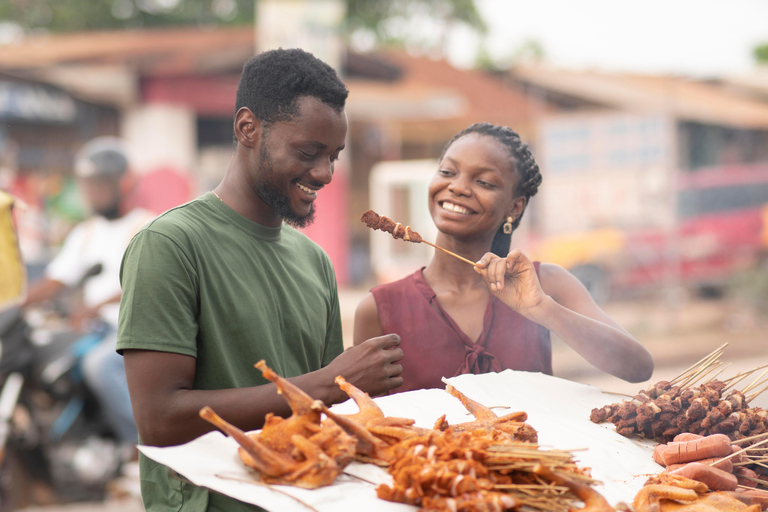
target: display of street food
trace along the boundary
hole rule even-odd
[[[675,454],[697,444],[702,445],[701,452],[709,456],[697,456],[688,460],[664,460],[663,466],[705,459],[705,468],[695,466],[684,469],[686,476],[697,475],[697,479],[706,478],[715,468],[709,468],[721,458],[728,457],[719,465],[735,464],[732,481],[734,487],[737,478],[768,487],[768,462],[763,444],[768,442],[768,411],[750,407],[748,403],[765,390],[766,371],[740,390],[734,387],[761,367],[724,380],[711,379],[699,385],[695,384],[722,364],[718,361],[725,344],[671,381],[661,381],[640,392],[629,400],[596,408],[591,411],[590,420],[596,423],[609,422],[615,424],[617,433],[627,437],[644,437],[665,444],[655,450]],[[740,453],[737,460],[733,460],[735,451]]]
[[[358,405],[356,414],[338,414],[279,376],[261,361],[255,365],[291,406],[292,415],[285,419],[268,414],[262,431],[247,434],[222,419],[207,407],[200,411],[201,416],[238,442],[241,462],[253,469],[256,479],[265,484],[281,484],[313,489],[332,484],[353,459],[387,468],[393,483],[379,485],[375,492],[380,499],[417,506],[423,511],[468,512],[520,510],[606,512],[615,510],[596,490],[588,468],[579,468],[570,452],[539,447],[537,431],[526,422],[528,416],[523,410],[497,416],[492,408],[471,399],[446,382],[446,391],[458,400],[475,419],[450,425],[443,414],[431,429],[416,427],[413,419],[386,416],[374,399],[339,376],[335,381]],[[726,380],[712,380],[696,385],[708,372],[721,352],[715,352],[671,382],[659,382],[626,401],[592,409],[592,422],[612,421],[620,434],[657,440],[652,459],[665,468],[660,474],[652,476],[634,498],[632,505],[619,504],[617,509],[638,512],[708,512],[717,510],[754,512],[768,507],[768,468],[768,412],[748,406],[768,371],[740,391],[733,387],[751,371]]]
[[[263,429],[256,434],[247,434],[222,419],[209,407],[202,408],[199,415],[233,438],[240,446],[238,453],[244,463],[255,470],[259,479],[266,483],[291,485],[311,489],[331,484],[354,457],[357,441],[331,420],[322,421],[324,406],[321,401],[313,399],[300,389],[271,370],[262,359],[254,366],[262,371],[263,376],[277,385],[278,391],[287,401],[293,413],[289,418],[283,418],[267,413]]]
[[[611,421],[616,427],[616,432],[626,437],[643,437],[659,442],[653,453],[653,460],[665,468],[661,474],[652,478],[636,495],[633,505],[637,512],[681,511],[704,512],[717,510],[754,511],[768,508],[768,479],[768,459],[764,445],[768,447],[768,411],[749,407],[749,402],[766,389],[766,371],[740,390],[734,387],[761,367],[721,381],[713,378],[698,385],[694,385],[722,364],[718,359],[722,354],[723,345],[671,381],[661,381],[623,402],[611,404],[591,410],[590,420],[596,423]]]
[[[388,469],[394,480],[393,486],[380,485],[376,493],[382,499],[420,506],[423,510],[438,511],[459,511],[511,510],[523,507],[551,511],[568,511],[580,500],[586,504],[585,511],[613,510],[590,485],[597,483],[575,465],[571,453],[554,450],[541,450],[536,444],[498,439],[492,427],[455,433],[451,427],[445,431],[433,431],[427,434],[409,439],[395,446],[396,460]]]
[[[415,427],[412,419],[388,417],[368,395],[339,376],[335,381],[357,404],[359,411],[354,414],[337,414],[277,374],[260,361],[256,366],[268,380],[273,381],[294,412],[286,419],[269,414],[261,432],[247,434],[220,418],[207,406],[199,414],[235,440],[240,446],[238,453],[243,463],[254,470],[259,481],[268,484],[283,484],[312,489],[331,484],[353,458],[387,467],[393,478],[393,486],[381,485],[376,492],[381,499],[421,506],[422,510],[468,512],[516,510],[523,506],[539,510],[566,511],[581,500],[588,505],[585,511],[612,510],[599,493],[590,487],[597,482],[589,477],[587,470],[578,468],[569,452],[554,450],[542,450],[537,446],[537,431],[525,421],[528,415],[521,411],[499,416],[489,408],[467,397],[450,385],[446,389],[474,416],[474,420],[450,425],[441,417],[432,429]]]

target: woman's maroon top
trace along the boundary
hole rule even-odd
[[[396,333],[401,337],[400,348],[405,352],[402,360],[404,384],[396,392],[428,388],[445,388],[441,378],[469,373],[476,374],[501,371],[505,369],[541,372],[552,375],[551,340],[547,329],[525,318],[494,297],[490,300],[484,316],[482,333],[476,342],[470,339],[440,305],[434,292],[424,279],[421,268],[413,274],[398,281],[371,289],[376,302],[383,334]],[[533,262],[538,276],[539,262]]]

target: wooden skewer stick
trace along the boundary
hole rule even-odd
[[[765,385],[765,386],[758,391],[752,393],[749,397],[745,397],[747,398],[746,402],[749,403],[756,398],[761,394],[767,390],[768,390],[768,384]]]
[[[739,382],[748,376],[761,369],[768,368],[768,365],[763,365],[747,371],[737,373],[736,375],[723,381],[727,386],[722,390],[724,391],[734,386]]]
[[[750,447],[744,448],[733,453],[718,460],[711,463],[710,466],[713,466],[719,463],[732,458],[747,451]],[[752,447],[756,447],[763,444],[768,443],[768,438],[761,441],[750,446]]]
[[[728,344],[727,342],[718,348],[681,373],[681,374],[670,381],[672,385],[681,380],[684,380],[688,375],[690,373],[699,369],[699,367],[707,363],[712,359],[717,359],[721,355],[723,350]]]
[[[442,251],[463,261],[467,263],[468,263],[474,267],[475,266],[475,262],[473,262],[461,256],[441,247],[434,244],[425,240],[422,240],[422,243],[426,244]]]
[[[718,376],[724,372],[727,368],[731,366],[731,362],[725,364],[725,366],[713,375],[706,380],[705,383],[708,383],[714,380]]]
[[[703,368],[698,372],[694,374],[680,386],[681,390],[691,386],[723,364],[721,361],[716,361],[710,365]]]
[[[741,393],[746,395],[746,393],[758,385],[759,385],[760,380],[767,374],[768,374],[768,368],[766,368],[754,381],[741,390]]]
[[[679,384],[680,389],[682,390],[692,385],[706,375],[724,363],[718,360],[719,356],[718,356],[708,361],[704,364],[695,372],[687,377],[683,382]]]
[[[757,439],[763,438],[767,436],[768,436],[768,432],[758,434],[740,439],[732,441],[731,440],[731,444],[740,444],[751,441]]]

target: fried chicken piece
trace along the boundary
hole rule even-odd
[[[322,402],[311,397],[266,366],[264,360],[254,365],[262,371],[263,376],[277,385],[278,391],[286,400],[291,408],[293,414],[287,419],[267,414],[263,428],[260,433],[247,434],[222,419],[207,406],[200,411],[201,417],[235,439],[240,445],[238,453],[243,462],[257,471],[260,480],[266,483],[284,484],[311,489],[331,484],[353,457],[356,449],[356,440],[331,420],[320,421],[325,406]]]
[[[455,432],[467,432],[475,430],[485,430],[489,431],[496,430],[503,432],[518,441],[537,442],[537,432],[525,422],[527,415],[523,410],[499,417],[489,408],[465,396],[448,383],[445,390],[461,401],[465,408],[476,417],[475,421],[467,422],[449,426],[445,421],[444,417],[438,420],[435,429],[440,430],[450,428]]]
[[[414,427],[415,420],[404,418],[386,417],[383,412],[369,395],[348,382],[341,376],[337,376],[335,382],[358,404],[359,412],[351,415],[339,415],[324,407],[325,414],[344,429],[347,433],[357,438],[356,458],[364,462],[369,462],[382,466],[388,466],[393,459],[392,446],[398,442],[413,436],[423,434],[427,430]]]
[[[633,504],[637,512],[714,512],[721,511],[744,512],[758,512],[760,508],[760,498],[753,498],[742,493],[726,491],[710,492],[706,484],[682,476],[663,473],[649,479],[641,490],[636,495]]]
[[[578,510],[582,512],[616,512],[608,503],[604,497],[590,486],[579,482],[558,471],[553,471],[540,464],[534,469],[534,473],[551,481],[558,485],[566,487],[584,503],[584,507]]]

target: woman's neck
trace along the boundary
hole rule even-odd
[[[425,278],[435,292],[439,294],[439,289],[445,289],[460,290],[473,288],[484,285],[482,278],[473,268],[470,264],[435,248],[435,254],[423,274]],[[472,261],[479,261],[484,254],[490,250],[490,242],[474,240],[470,241],[464,241],[439,233],[435,244]]]

